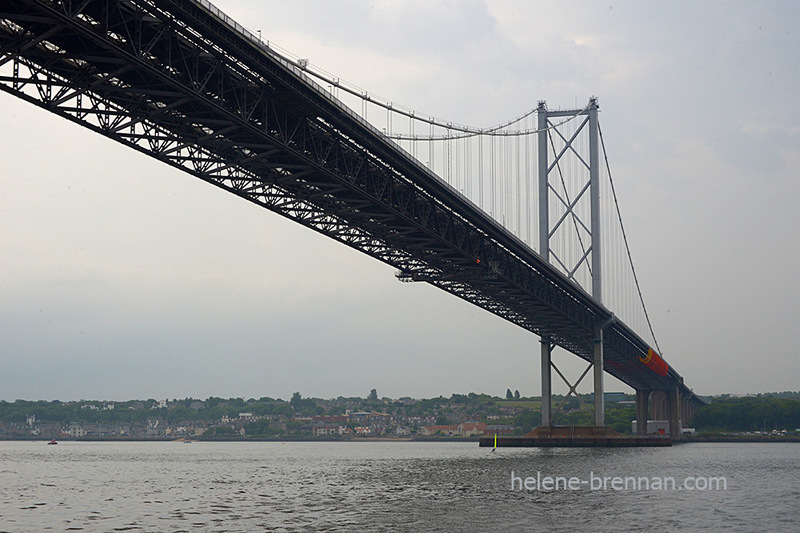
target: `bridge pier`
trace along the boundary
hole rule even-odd
[[[637,428],[636,434],[643,435],[647,434],[648,426],[648,419],[650,390],[637,390],[636,393]]]
[[[684,422],[688,426],[692,424],[695,415],[699,406],[698,402],[694,398],[689,398],[685,399],[688,405],[688,415]]]
[[[696,409],[696,405],[690,400],[692,399],[682,396],[681,399],[681,404],[682,408],[681,412],[681,416],[682,426],[689,427],[693,419]]]
[[[552,345],[549,337],[542,337],[540,341],[541,345],[541,411],[542,419],[541,426],[546,427],[552,426],[552,382],[551,363]]]
[[[669,430],[670,436],[673,441],[680,440],[681,434],[681,397],[679,385],[675,385],[667,391],[667,398]]]
[[[604,373],[603,334],[601,329],[598,334],[599,338],[595,340],[594,349],[593,371],[594,377],[594,427],[604,427]]]

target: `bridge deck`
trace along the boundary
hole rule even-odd
[[[38,0],[6,0],[0,10],[0,64],[9,63],[0,79],[0,88],[288,218],[397,268],[406,278],[428,282],[552,341],[590,362],[597,331],[604,323],[605,370],[636,389],[665,390],[679,386],[685,394],[692,394],[674,369],[661,377],[641,362],[650,347],[633,331],[545,261],[538,254],[307,77],[301,68],[265,47],[208,6],[192,0],[105,0],[85,3]]]

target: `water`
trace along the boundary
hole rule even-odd
[[[0,442],[0,532],[78,531],[97,532],[130,531],[138,532],[383,531],[426,531],[437,532],[554,530],[559,531],[671,531],[675,530],[800,531],[800,447],[796,444],[688,444],[665,449],[479,449],[476,443],[365,442],[361,443],[131,443],[63,442],[51,447],[42,442]],[[613,476],[674,478],[677,490],[613,490]],[[579,490],[524,490],[524,478],[537,476],[576,477]],[[699,487],[707,477],[725,477],[727,490],[678,490],[687,476]],[[608,476],[606,489],[592,490],[588,482]],[[512,490],[512,470],[520,479]]]

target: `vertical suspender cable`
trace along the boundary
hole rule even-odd
[[[611,188],[612,195],[616,209],[621,231],[635,284],[649,330],[652,336],[657,349],[661,355],[663,355],[657,341],[644,301],[630,251],[629,245],[623,223],[614,186],[603,138],[602,131],[598,124],[598,130]]]

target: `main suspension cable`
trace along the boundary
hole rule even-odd
[[[458,133],[419,135],[413,133],[409,134],[396,134],[386,133],[386,137],[393,140],[422,141],[457,140],[481,135],[492,136],[526,136],[549,130],[555,129],[585,113],[590,107],[591,103],[560,121],[542,129],[507,130],[507,128],[522,121],[536,113],[538,106],[517,117],[496,125],[486,128],[479,128],[447,122],[433,117],[426,118],[412,110],[399,106],[370,94],[349,83],[343,82],[338,78],[316,67],[312,67],[306,60],[293,61],[287,57],[283,59],[297,64],[306,73],[334,87],[342,90],[361,99],[364,107],[371,103],[394,113],[405,116],[413,120]],[[270,53],[277,54],[273,47],[269,47]]]

